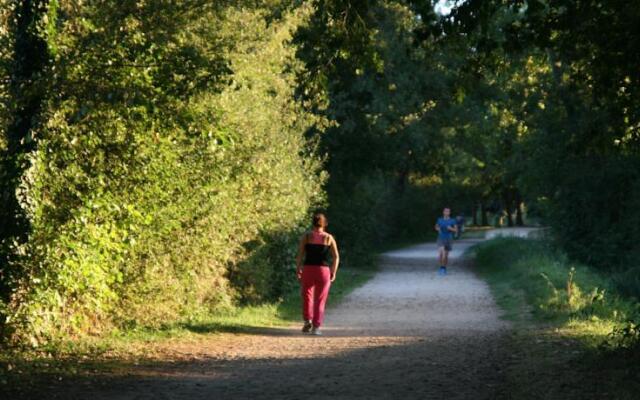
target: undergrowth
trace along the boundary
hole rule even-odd
[[[616,282],[615,275],[602,273],[588,266],[573,262],[549,241],[514,238],[499,238],[478,244],[472,249],[478,274],[488,282],[495,299],[504,311],[504,316],[512,325],[504,345],[510,361],[504,367],[508,398],[545,399],[574,399],[597,398],[635,399],[639,390],[640,330],[637,324],[640,308],[636,299],[623,294]]]

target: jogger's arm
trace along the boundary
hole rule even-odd
[[[331,276],[331,283],[335,280],[339,264],[339,254],[336,241],[332,236],[331,238],[331,242],[330,247],[332,255]]]
[[[301,279],[303,259],[305,249],[306,239],[306,235],[303,235],[303,236],[300,241],[299,246],[298,253],[296,259],[296,275],[299,280]]]

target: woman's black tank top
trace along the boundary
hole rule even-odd
[[[330,247],[325,241],[325,236],[314,232],[307,234],[305,248],[305,255],[304,266],[329,266]]]

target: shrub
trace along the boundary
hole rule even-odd
[[[321,122],[294,100],[295,76],[303,66],[294,58],[295,48],[288,42],[309,11],[303,7],[274,19],[265,10],[242,6],[214,7],[177,2],[110,2],[77,6],[63,2],[58,11],[57,32],[47,40],[58,50],[53,61],[56,73],[49,80],[57,92],[48,96],[36,136],[38,149],[28,154],[30,165],[22,177],[18,192],[31,226],[28,241],[11,247],[14,272],[8,282],[12,295],[1,311],[6,315],[5,335],[11,335],[14,341],[34,344],[87,333],[98,334],[114,326],[157,325],[231,307],[238,301],[254,302],[279,296],[294,280],[292,250],[310,209],[323,201],[321,165],[312,152],[313,144],[303,139],[306,129]]]

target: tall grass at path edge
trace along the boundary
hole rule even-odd
[[[640,307],[636,299],[622,296],[619,292],[612,277],[584,265],[572,262],[549,241],[515,238],[498,238],[482,242],[469,250],[478,275],[486,280],[498,305],[503,309],[503,317],[511,322],[512,329],[505,334],[505,350],[507,357],[504,367],[506,380],[505,395],[511,399],[640,399],[640,356],[636,323],[640,314]]]

